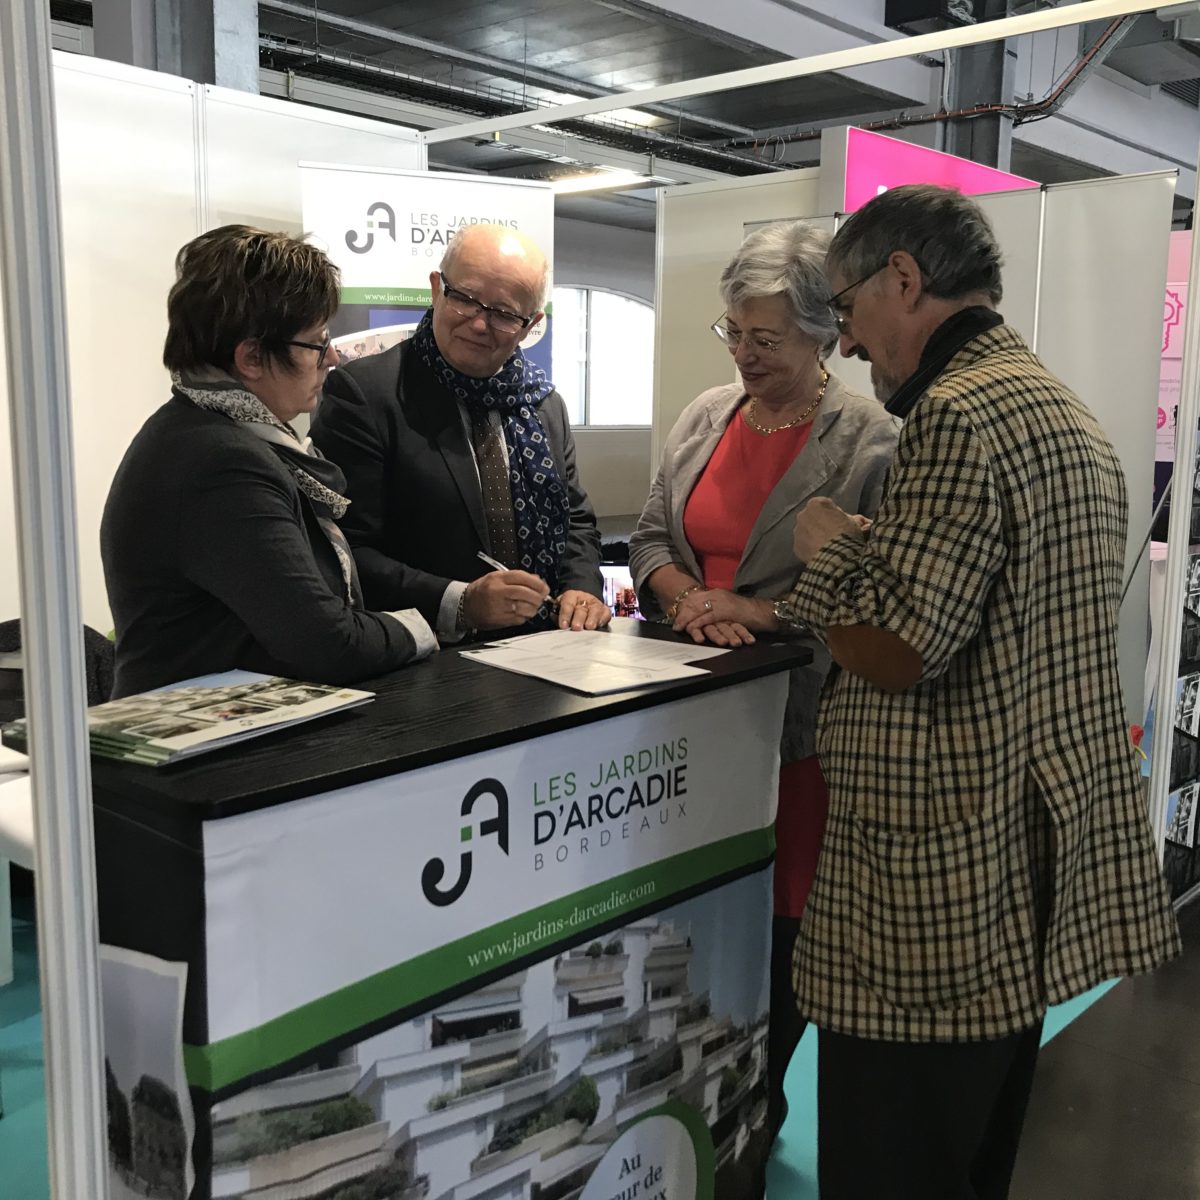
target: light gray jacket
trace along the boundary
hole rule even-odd
[[[767,499],[750,534],[734,580],[734,590],[742,594],[777,599],[787,597],[803,569],[793,551],[794,517],[811,497],[827,496],[847,512],[875,516],[901,427],[878,403],[853,392],[832,376],[807,443]],[[658,567],[673,563],[702,579],[700,567],[684,533],[684,510],[690,494],[746,395],[739,383],[707,389],[683,411],[667,439],[658,473],[630,543],[630,567],[643,612],[650,618],[662,614],[646,580]],[[789,762],[813,754],[817,705],[831,661],[822,643],[809,636],[815,657],[810,667],[793,670],[781,748],[783,762]]]

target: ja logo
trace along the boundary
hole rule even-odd
[[[488,778],[479,781],[469,790],[462,801],[461,814],[464,820],[472,815],[476,801],[483,796],[490,796],[495,800],[496,814],[479,822],[478,833],[480,837],[495,835],[503,852],[507,855],[509,847],[508,798],[505,787],[496,779]],[[463,895],[471,879],[473,855],[469,849],[460,854],[460,868],[457,880],[446,890],[439,886],[446,872],[445,862],[439,857],[431,858],[423,868],[421,879],[423,893],[430,903],[439,907],[450,906]],[[465,844],[470,843],[475,837],[475,827],[467,822],[460,830],[460,841]]]
[[[375,202],[367,209],[366,232],[365,240],[360,245],[358,231],[351,229],[346,232],[345,239],[347,247],[356,254],[364,254],[372,249],[375,238],[374,230],[385,232],[395,241],[395,214],[391,206],[383,202]],[[385,214],[385,218],[378,218],[379,213]]]

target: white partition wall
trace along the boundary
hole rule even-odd
[[[656,470],[665,436],[687,404],[706,388],[733,380],[731,357],[707,328],[721,313],[717,285],[721,271],[742,240],[746,223],[768,221],[817,211],[819,170],[807,169],[766,176],[677,187],[659,190],[657,228],[655,397],[651,457],[652,470]]]
[[[987,214],[1002,251],[1004,296],[1000,308],[1007,323],[1017,330],[1030,345],[1036,348],[1043,221],[1044,194],[1041,189],[988,194],[976,197]]]
[[[1174,173],[1160,173],[1046,187],[1036,350],[1046,365],[1072,387],[1094,411],[1119,453],[1129,488],[1130,532],[1126,571],[1131,571],[1149,531],[1152,505],[1157,403],[1163,323],[1162,313],[1175,179]],[[1129,718],[1137,724],[1144,720],[1144,679],[1148,639],[1149,563],[1143,554],[1122,609],[1121,667]]]
[[[414,131],[372,120],[207,85],[203,88],[205,227],[214,227],[230,223],[244,223],[299,234],[302,230],[297,165],[301,160],[346,163],[360,166],[422,170],[426,164],[426,151]]]
[[[111,627],[99,553],[99,523],[112,476],[137,428],[169,395],[169,381],[160,361],[166,326],[165,304],[178,248],[204,228],[237,221],[296,232],[302,228],[298,160],[327,157],[361,164],[413,168],[423,165],[425,153],[414,132],[402,127],[217,88],[202,88],[177,77],[76,55],[54,54],[76,472],[83,621],[104,633]],[[11,569],[0,569],[0,621],[19,615],[19,605],[7,398],[0,372],[0,561]]]
[[[1003,313],[1048,366],[1093,409],[1120,455],[1129,490],[1130,514],[1127,571],[1132,571],[1150,523],[1162,313],[1175,174],[1167,172],[976,196],[992,222],[1005,259]],[[787,196],[786,186],[773,178],[677,188],[660,200],[659,273],[673,288],[673,311],[660,296],[654,459],[681,407],[706,387],[735,378],[728,355],[704,328],[718,313],[717,285],[720,273],[746,231],[771,219],[803,218],[825,225],[831,218],[818,215],[819,185],[816,171],[808,171],[804,199],[814,207],[779,208],[776,197]],[[1129,720],[1138,724],[1144,719],[1144,680],[1148,633],[1148,563],[1143,559],[1137,567],[1122,610],[1121,667]],[[870,395],[869,366],[858,361],[835,358],[830,367],[851,387]],[[730,240],[730,218],[742,216],[737,236]]]
[[[111,626],[102,581],[98,541],[100,515],[115,465],[147,413],[166,396],[165,375],[160,364],[166,292],[173,277],[173,255],[180,245],[198,232],[194,84],[174,77],[75,56],[55,55],[55,79],[74,434],[83,618],[103,632]],[[0,571],[0,620],[19,614],[8,422],[0,419],[0,559],[11,567]]]

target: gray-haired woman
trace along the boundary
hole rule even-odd
[[[668,438],[656,479],[630,545],[630,564],[644,612],[663,615],[697,640],[732,647],[753,642],[755,634],[804,636],[782,603],[801,569],[791,548],[795,514],[812,496],[828,496],[847,512],[873,516],[898,437],[898,427],[878,403],[852,392],[829,373],[824,362],[838,340],[823,267],[829,236],[799,221],[774,223],[749,236],[721,276],[720,291],[726,313],[712,328],[733,354],[742,382],[708,389],[685,409]],[[769,1117],[773,1134],[785,1115],[783,1076],[805,1024],[796,1011],[791,982],[792,948],[816,865],[829,800],[814,746],[817,701],[830,661],[823,647],[813,638],[814,664],[793,673],[782,741],[777,838],[768,1069]]]

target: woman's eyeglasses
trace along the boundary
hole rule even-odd
[[[767,354],[776,352],[782,343],[782,339],[776,340],[769,339],[756,335],[747,335],[742,331],[733,329],[722,323],[720,318],[710,326],[712,331],[722,342],[731,353],[735,353],[745,339],[755,350]]]
[[[312,350],[317,352],[318,357],[317,361],[318,365],[324,362],[329,350],[332,340],[331,336],[327,336],[321,344],[311,342],[296,340],[289,340],[286,345]]]

